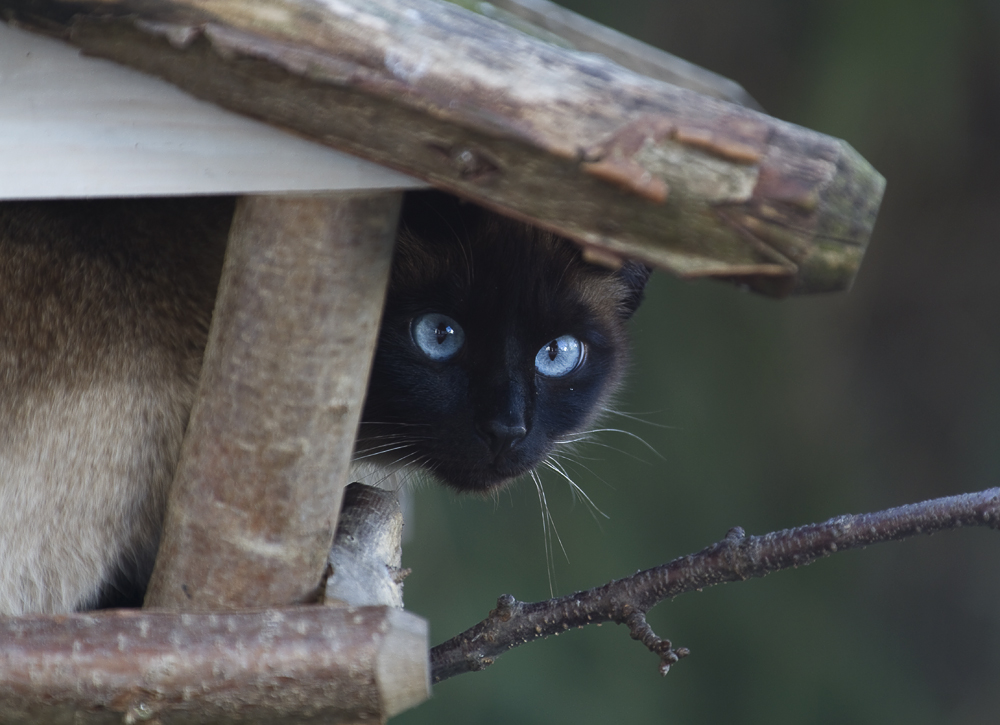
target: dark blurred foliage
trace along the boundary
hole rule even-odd
[[[684,283],[656,274],[634,325],[635,366],[619,407],[657,426],[613,415],[606,424],[640,435],[660,456],[623,434],[606,433],[581,450],[572,475],[608,517],[593,518],[556,475],[545,477],[550,505],[567,557],[556,547],[554,573],[556,594],[589,587],[703,548],[737,524],[754,533],[996,485],[1000,479],[1000,186],[1000,4],[983,0],[617,0],[576,0],[572,9],[741,82],[772,115],[848,140],[889,180],[868,257],[850,294],[774,302],[716,283]],[[655,658],[613,624],[572,633],[512,651],[490,669],[436,685],[432,700],[395,721],[401,723],[1000,723],[1000,533],[988,530],[961,530],[834,556],[810,567],[686,595],[651,611],[654,628],[694,653],[661,680]],[[407,606],[429,618],[435,644],[480,620],[504,591],[529,601],[549,596],[539,503],[529,481],[493,501],[457,497],[431,486],[417,492],[414,537],[405,550]]]

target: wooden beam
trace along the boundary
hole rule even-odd
[[[161,76],[193,94],[408,173],[490,207],[533,222],[612,255],[636,257],[685,277],[712,276],[734,280],[770,294],[834,291],[849,286],[865,251],[885,182],[847,143],[638,74],[599,56],[557,47],[455,6],[433,0],[341,0],[323,5],[299,0],[166,0],[154,4],[137,0],[0,0],[9,17],[60,32],[86,51]]]
[[[119,610],[59,616],[30,616],[0,620],[0,721],[7,725],[36,723],[86,725],[154,723],[161,725],[234,725],[238,723],[377,723],[420,702],[429,695],[427,622],[412,614],[389,607],[310,607],[205,614],[139,610]]]
[[[146,606],[192,610],[291,605],[315,600],[333,537],[360,416],[389,273],[401,192],[357,193],[304,197],[245,197],[237,204],[197,395],[170,496],[161,545],[146,600]]]
[[[548,0],[447,0],[469,10],[491,18],[546,41],[581,51],[598,53],[626,68],[646,76],[722,100],[761,110],[760,106],[740,84],[587,18]]]

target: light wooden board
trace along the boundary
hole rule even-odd
[[[319,145],[192,98],[166,82],[107,61],[80,56],[77,50],[58,41],[0,24],[0,199],[241,193],[272,193],[356,189],[413,188],[426,186],[417,179]]]

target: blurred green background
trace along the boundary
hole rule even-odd
[[[589,587],[703,548],[738,524],[755,533],[997,485],[1000,474],[1000,3],[974,0],[621,0],[565,2],[574,10],[741,82],[770,114],[847,140],[889,180],[869,254],[850,294],[773,302],[718,283],[682,283],[657,273],[634,323],[634,371],[618,407],[657,425],[612,417],[606,422],[644,437],[662,460],[625,435],[608,433],[582,451],[573,476],[608,517],[595,519],[556,476],[546,477],[549,504],[569,560],[557,549],[553,571],[557,595]],[[393,721],[402,725],[422,723],[998,723],[1000,710],[1000,534],[987,530],[962,530],[838,555],[807,568],[682,596],[651,611],[655,630],[693,653],[661,679],[655,658],[614,624],[575,632],[509,652],[490,668],[439,684],[430,701]],[[529,481],[493,501],[458,497],[432,486],[416,491],[414,536],[404,551],[407,607],[429,619],[435,644],[482,619],[502,592],[530,601],[550,596],[539,505]]]

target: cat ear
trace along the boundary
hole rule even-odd
[[[652,268],[640,262],[629,260],[616,273],[624,284],[624,290],[625,294],[620,307],[620,312],[623,319],[629,319],[634,313],[643,299],[645,286],[651,273]]]

